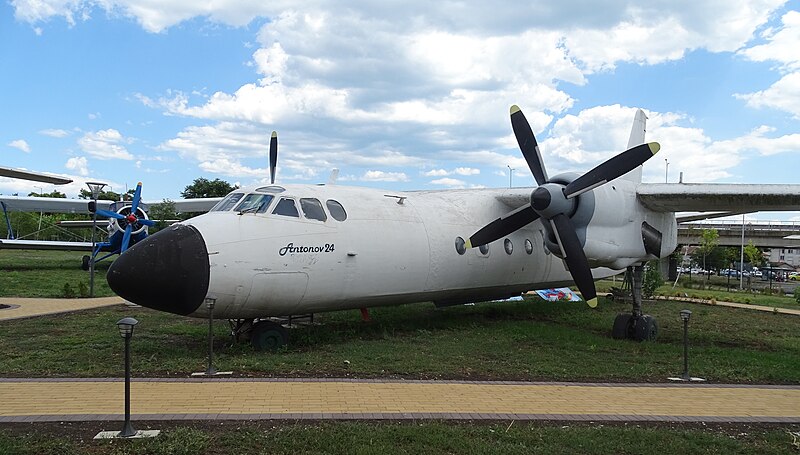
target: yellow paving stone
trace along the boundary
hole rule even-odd
[[[208,382],[133,382],[131,389],[133,414],[185,414],[322,413],[450,413],[603,415],[680,416],[709,416],[800,417],[800,388],[744,387],[611,386],[527,384],[511,385],[420,382],[400,383],[300,382],[291,380],[276,382],[241,382],[233,380]],[[95,414],[117,414],[121,412],[124,389],[123,382],[31,382],[6,380],[0,384],[0,416]]]
[[[126,303],[123,299],[117,296],[111,297],[90,298],[72,299],[42,298],[0,298],[0,305],[9,305],[10,308],[0,309],[0,320],[6,320],[24,318],[50,314],[55,314],[121,304]]]

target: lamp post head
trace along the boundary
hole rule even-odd
[[[216,300],[216,298],[208,297],[204,300],[206,307],[210,310],[214,308]]]
[[[93,199],[98,199],[99,195],[102,190],[106,185],[105,183],[95,182],[86,182],[86,183],[90,190],[92,194]]]
[[[120,320],[116,323],[118,327],[120,334],[123,338],[131,338],[134,331],[134,327],[139,323],[135,318],[127,317]]]
[[[685,322],[688,322],[690,318],[692,313],[690,310],[686,309],[680,311],[680,315],[681,319]]]

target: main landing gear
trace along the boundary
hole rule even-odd
[[[289,334],[287,329],[281,324],[272,320],[244,319],[237,320],[228,320],[231,327],[231,332],[236,342],[245,342],[249,341],[255,351],[272,351],[277,350],[287,344],[289,340]]]
[[[616,316],[612,330],[612,337],[615,339],[630,339],[638,341],[654,341],[658,333],[658,325],[654,316],[642,314],[642,295],[643,265],[637,265],[632,267],[627,267],[626,278],[626,282],[630,284],[632,299],[632,313],[620,313]]]

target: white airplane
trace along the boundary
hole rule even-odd
[[[287,342],[287,331],[281,325],[263,318],[429,301],[441,306],[513,297],[530,290],[576,284],[590,307],[598,304],[593,280],[615,274],[628,267],[633,268],[634,290],[640,290],[642,263],[670,255],[678,244],[675,211],[796,210],[800,205],[800,185],[641,184],[641,165],[660,149],[657,143],[644,144],[645,114],[637,111],[629,142],[629,149],[581,176],[569,173],[548,177],[531,127],[517,106],[511,107],[511,121],[518,143],[539,186],[530,188],[392,192],[366,188],[324,185],[268,185],[234,190],[207,213],[164,229],[133,246],[113,262],[106,275],[112,290],[129,301],[158,310],[196,317],[209,317],[205,299],[215,299],[214,315],[238,321],[237,335],[248,336],[256,349],[274,348]],[[620,314],[614,324],[614,338],[652,339],[658,330],[654,318],[641,313],[641,296],[634,293],[634,312]]]

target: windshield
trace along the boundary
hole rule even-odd
[[[248,212],[265,213],[274,196],[266,194],[248,194],[236,208],[240,212]]]
[[[231,193],[213,207],[209,212],[220,211],[226,211],[231,210],[236,203],[243,197],[244,193]]]

